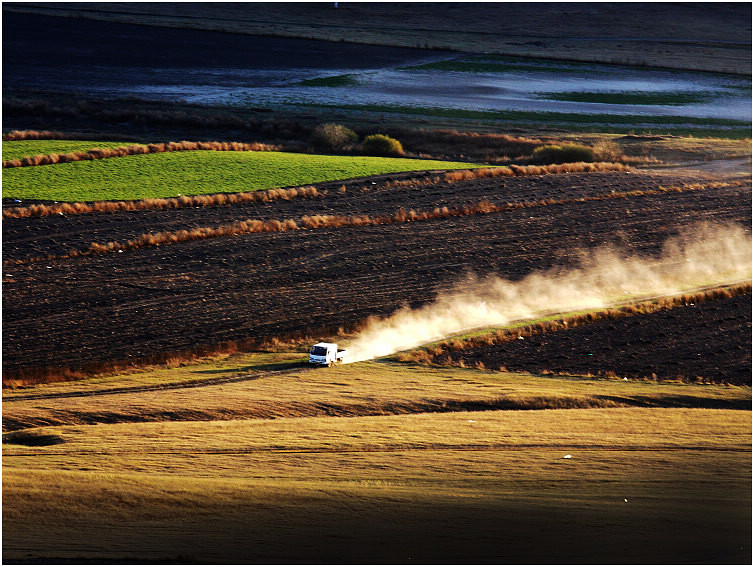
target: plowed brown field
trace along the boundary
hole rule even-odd
[[[474,366],[481,362],[487,368],[576,374],[611,375],[627,378],[696,379],[722,381],[739,384],[751,384],[752,298],[750,294],[696,304],[688,304],[671,310],[600,322],[495,345],[473,348],[450,354],[456,365],[462,360],[464,365]]]
[[[451,288],[465,273],[494,274],[515,280],[533,271],[574,264],[584,249],[614,242],[629,252],[656,253],[664,241],[684,227],[703,220],[751,224],[751,182],[615,199],[615,193],[649,191],[690,182],[670,172],[664,173],[591,173],[476,180],[386,188],[383,178],[340,183],[317,186],[323,196],[241,206],[73,215],[3,220],[3,367],[5,376],[28,374],[39,368],[85,369],[120,361],[140,361],[228,341],[240,341],[354,326],[369,315],[386,315],[405,304],[415,306],[431,301],[439,291]],[[275,233],[246,234],[107,254],[64,257],[73,250],[85,251],[92,242],[124,241],[144,233],[219,225],[250,218],[294,219],[313,214],[393,214],[400,208],[419,211],[477,203],[484,198],[496,204],[554,199],[556,203],[487,214],[355,228],[324,228]]]

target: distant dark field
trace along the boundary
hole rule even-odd
[[[335,9],[333,3],[104,3],[82,4],[38,3],[32,6],[4,3],[4,10],[32,10],[42,14],[81,16],[102,20],[219,30],[247,34],[305,38],[377,45],[448,49],[464,52],[485,52],[509,55],[610,63],[634,64],[681,69],[751,74],[751,3],[496,3],[490,2],[402,3],[344,2]]]
[[[3,12],[3,88],[32,88],[81,92],[85,93],[117,91],[135,83],[153,85],[179,83],[220,86],[239,85],[263,85],[274,79],[253,74],[256,71],[276,71],[277,81],[285,80],[285,69],[364,69],[405,64],[426,60],[432,53],[423,50],[283,38],[250,36],[240,34],[126,24]]]

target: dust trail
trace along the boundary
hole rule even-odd
[[[519,281],[513,282],[492,276],[485,278],[470,277],[453,292],[438,297],[433,303],[417,309],[402,308],[387,318],[374,321],[348,345],[348,363],[385,356],[474,328],[504,325],[515,320],[532,318],[542,314],[603,307],[627,297],[660,295],[679,292],[703,285],[750,279],[752,271],[752,245],[750,232],[738,224],[714,225],[704,223],[685,230],[678,236],[667,240],[659,257],[647,257],[626,254],[612,247],[603,247],[588,255],[584,253],[579,267],[531,274]]]

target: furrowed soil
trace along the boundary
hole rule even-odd
[[[240,206],[52,216],[3,220],[3,369],[6,376],[28,375],[42,368],[93,369],[113,363],[139,363],[226,342],[260,341],[272,337],[311,335],[353,328],[370,315],[388,315],[403,305],[418,306],[432,301],[438,293],[455,287],[466,273],[491,274],[515,280],[535,271],[575,265],[585,250],[611,242],[629,253],[656,254],[667,238],[700,221],[751,224],[751,181],[739,179],[725,186],[708,183],[718,178],[701,172],[693,179],[704,186],[692,191],[649,194],[661,187],[679,186],[690,181],[688,176],[668,170],[654,173],[592,173],[428,183],[417,182],[434,174],[414,174],[416,185],[386,188],[384,181],[408,176],[386,176],[317,186],[321,196]],[[323,228],[274,233],[245,234],[106,254],[66,256],[69,252],[86,250],[91,243],[123,242],[144,233],[223,225],[243,219],[297,219],[304,215],[390,215],[400,209],[421,211],[476,203],[484,199],[496,204],[553,199],[553,203],[488,214],[353,228]],[[667,359],[660,370],[676,371],[675,362]],[[740,319],[742,306],[731,308]],[[630,192],[633,196],[616,198],[615,194]]]
[[[627,378],[697,378],[743,384],[751,382],[751,324],[752,296],[747,295],[682,306],[671,310],[613,320],[600,321],[589,325],[495,345],[467,349],[450,355],[453,362],[472,367],[482,363],[486,368],[565,373],[584,375],[611,374]]]

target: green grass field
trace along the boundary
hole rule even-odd
[[[384,360],[325,369],[299,369],[283,375],[259,375],[245,382],[167,391],[4,402],[4,417],[61,418],[69,423],[28,429],[27,436],[49,435],[63,442],[46,446],[3,444],[3,506],[5,559],[17,559],[15,549],[35,551],[19,558],[245,563],[378,562],[550,563],[747,562],[751,551],[751,411],[667,407],[669,400],[683,394],[703,400],[751,400],[751,389],[708,385],[552,377],[451,368],[421,368]],[[26,389],[20,393],[78,391],[169,382],[269,369],[302,360],[303,352],[242,354],[186,367]],[[599,396],[628,400],[633,396],[646,407],[605,407],[527,411],[463,411],[411,413],[411,405],[434,400],[447,403],[500,398],[571,400]],[[236,413],[256,407],[260,415],[243,418]]]
[[[84,141],[62,140],[21,140],[17,141],[2,141],[2,160],[20,159],[28,156],[58,154],[62,154],[77,151],[86,151],[97,148],[110,148],[123,147],[135,145],[131,143],[108,141]]]
[[[243,152],[191,151],[142,155],[32,167],[6,169],[3,173],[3,197],[8,198],[62,201],[126,200],[206,194],[243,192],[280,187],[297,186],[388,173],[423,170],[468,169],[476,165],[464,163],[382,157],[317,155],[276,152]],[[4,142],[4,147],[17,142]]]

